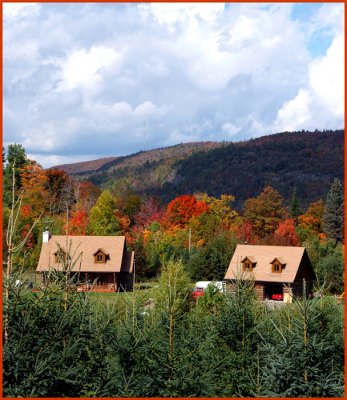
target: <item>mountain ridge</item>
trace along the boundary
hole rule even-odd
[[[317,131],[284,132],[238,142],[194,142],[140,152],[126,156],[104,158],[96,170],[81,169],[81,163],[77,163],[72,176],[88,179],[102,188],[110,188],[117,189],[126,187],[140,194],[156,196],[167,202],[178,195],[204,192],[214,196],[219,196],[224,193],[233,194],[236,198],[236,205],[240,205],[247,198],[257,196],[265,186],[270,185],[277,189],[288,202],[294,187],[297,189],[299,198],[305,207],[311,202],[325,197],[332,182],[335,177],[343,181],[344,160],[343,156],[344,130]],[[71,168],[73,164],[69,164],[64,168]]]

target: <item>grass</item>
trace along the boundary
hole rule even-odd
[[[136,296],[136,301],[144,304],[147,300],[153,296],[153,288],[145,289],[137,289],[135,285],[135,292],[86,292],[86,295],[92,300],[98,302],[113,303],[122,302],[126,303],[127,302],[133,301],[133,296]]]

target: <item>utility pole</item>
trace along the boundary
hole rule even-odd
[[[191,227],[189,230],[189,241],[188,245],[189,249],[189,253],[190,255],[191,247]]]

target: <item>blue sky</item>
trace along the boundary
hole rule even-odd
[[[4,3],[4,145],[15,142],[23,144],[29,156],[47,167],[59,164],[134,153],[141,150],[200,140],[237,141],[286,130],[317,129],[339,129],[344,127],[344,4],[316,3],[297,4],[275,3],[260,4],[254,3],[161,4],[155,3],[114,4]]]

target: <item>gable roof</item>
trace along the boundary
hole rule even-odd
[[[72,271],[91,272],[119,272],[121,271],[132,272],[133,252],[129,254],[125,250],[125,236],[77,236],[53,235],[48,242],[42,244],[40,256],[36,272],[49,271],[47,270],[54,268],[61,271],[62,266],[56,262],[54,254],[58,251],[59,246],[66,252],[70,251],[70,255],[73,263],[81,254],[81,256],[72,268]],[[101,249],[110,257],[105,263],[95,263],[94,254]]]
[[[256,281],[273,282],[294,282],[305,252],[305,247],[283,246],[246,245],[237,245],[236,249],[232,258],[224,279],[234,279],[241,276],[252,276]],[[241,261],[247,257],[255,261],[256,264],[252,272],[243,272],[241,262]],[[281,273],[272,272],[272,263],[275,259],[280,260],[284,268]]]

